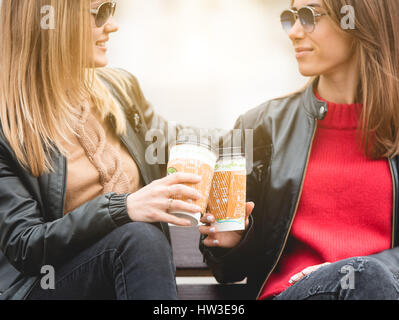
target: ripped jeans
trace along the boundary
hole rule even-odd
[[[399,282],[398,275],[393,274],[382,262],[372,257],[355,257],[324,266],[305,277],[279,295],[274,298],[274,300],[399,300]]]

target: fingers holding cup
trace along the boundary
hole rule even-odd
[[[218,233],[216,227],[211,225],[205,225],[199,227],[199,231],[202,235],[206,235],[206,237],[204,240],[204,245],[207,247],[216,247],[220,246],[220,240],[217,238],[221,235],[219,234]]]

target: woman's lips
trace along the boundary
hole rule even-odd
[[[305,57],[313,52],[313,49],[311,48],[301,47],[297,47],[299,48],[295,48],[296,56],[296,58],[301,58]]]
[[[108,50],[107,49],[107,41],[97,41],[96,43],[96,47],[104,51]]]

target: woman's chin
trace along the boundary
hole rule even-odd
[[[108,65],[108,61],[95,61],[95,68],[103,68],[107,66]]]
[[[319,75],[319,73],[313,68],[308,67],[299,65],[299,71],[302,76],[307,77],[311,77]]]
[[[103,57],[94,57],[94,64],[96,68],[102,68],[107,66],[108,64],[108,60],[106,56],[101,56]]]

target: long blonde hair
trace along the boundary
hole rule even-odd
[[[85,100],[91,100],[99,110],[104,119],[109,114],[114,115],[117,134],[125,134],[126,126],[124,115],[98,77],[94,68],[93,54],[92,24],[90,10],[91,0],[2,0],[0,11],[0,99],[0,122],[3,134],[13,150],[18,161],[36,177],[53,171],[51,154],[60,152],[64,156],[68,155],[60,142],[67,139],[68,132],[74,132],[73,125],[78,119],[78,106]],[[41,27],[43,16],[41,10],[45,5],[53,8],[55,25],[53,29]]]

